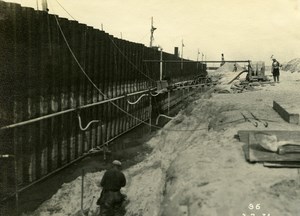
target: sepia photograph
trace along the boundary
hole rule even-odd
[[[300,29],[300,0],[122,0],[0,0],[0,216],[300,216]]]

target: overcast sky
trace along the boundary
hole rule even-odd
[[[81,22],[100,29],[102,24],[106,32],[120,38],[122,34],[123,39],[141,43],[149,47],[151,18],[153,16],[156,29],[154,36],[154,45],[160,45],[166,52],[173,53],[175,45],[181,48],[181,42],[183,38],[184,44],[183,54],[185,58],[196,60],[198,49],[206,55],[208,60],[219,60],[223,52],[226,60],[262,60],[270,64],[270,56],[273,55],[282,63],[300,56],[300,0],[177,0],[58,0],[72,16]],[[56,0],[48,0],[50,12],[72,19],[65,11],[61,9]],[[36,0],[4,0],[7,1],[21,3],[22,5],[37,8]]]

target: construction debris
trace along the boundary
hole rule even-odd
[[[213,72],[216,73],[231,72],[240,72],[245,69],[242,67],[237,63],[232,63],[226,62],[225,64],[220,67],[215,71]],[[233,70],[235,70],[234,65],[236,65],[236,71]]]
[[[249,91],[259,90],[267,84],[272,84],[267,76],[265,76],[265,69],[264,62],[252,62],[249,67],[242,67],[237,64],[233,63],[226,63],[215,71],[209,72],[208,77],[214,82],[218,84],[215,88],[215,93],[240,93],[244,92]],[[234,65],[237,65],[237,70],[234,70]]]
[[[246,143],[247,147],[245,151],[246,158],[251,162],[276,162],[281,161],[279,162],[294,161],[292,162],[298,161],[300,162],[300,131],[295,131],[275,130],[277,131],[269,130],[257,130],[259,131],[251,130],[248,131],[239,131],[239,136],[241,141]]]

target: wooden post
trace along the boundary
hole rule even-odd
[[[119,47],[123,54],[122,56],[121,54],[119,61],[120,61],[119,67],[120,75],[120,84],[119,82],[120,88],[120,95],[124,95],[126,91],[125,86],[126,77],[125,74],[126,62],[126,58],[123,55],[125,55],[126,56],[125,48],[125,44],[124,40],[121,40],[119,43]]]
[[[139,90],[139,79],[138,66],[137,57],[138,53],[137,51],[137,47],[136,43],[132,43],[133,51],[133,63],[135,66],[135,67],[133,66],[132,68],[134,73],[133,76],[133,92],[135,92]]]
[[[106,36],[105,33],[101,32],[100,32],[99,36],[100,56],[100,69],[99,73],[100,81],[100,89],[102,93],[105,92],[105,71],[106,67],[105,62],[106,55],[105,50],[105,40]],[[101,139],[100,144],[102,145],[105,141],[105,130],[104,111],[104,106],[106,105],[100,105],[98,110],[99,114],[99,117],[101,121],[100,127],[100,131],[101,135],[100,134]],[[104,100],[104,96],[99,93],[100,100]]]
[[[24,78],[24,73],[22,73],[22,63],[26,64],[23,57],[23,46],[20,45],[23,40],[20,36],[22,31],[22,10],[19,4],[14,4],[12,8],[12,12],[13,20],[12,24],[13,32],[13,59],[12,57],[13,65],[12,69],[10,72],[14,82],[9,84],[13,87],[12,97],[13,101],[12,106],[12,117],[13,123],[19,122],[26,118],[25,116],[26,114],[24,105],[23,105],[26,100],[26,92],[22,89],[26,88],[26,84],[27,83],[23,82]],[[14,179],[15,190],[16,194],[16,211],[18,211],[18,194],[17,192],[19,183],[23,183],[22,167],[23,155],[23,141],[24,137],[22,135],[23,129],[12,129],[12,139],[14,160],[12,165],[14,172],[8,172],[8,179]],[[6,145],[9,143],[5,143]],[[6,64],[6,62],[3,63]]]
[[[169,116],[170,114],[170,91],[168,91],[168,112],[167,110]]]
[[[14,165],[14,170],[15,186],[15,202],[16,208],[15,206],[16,211],[16,215],[20,214],[19,213],[19,194],[18,189],[19,191],[18,186],[18,171],[17,150],[15,145]]]
[[[104,39],[104,63],[105,67],[104,68],[104,98],[106,99],[108,98],[109,86],[109,51],[110,53],[109,45],[111,42],[109,38],[110,36],[106,33],[105,32]],[[105,120],[103,126],[103,133],[104,141],[105,143],[108,139],[109,127],[108,108],[109,104],[107,103],[103,105],[103,116]]]
[[[86,59],[87,51],[87,26],[85,25],[82,26],[81,45],[81,50],[80,48],[81,58],[80,62],[81,64],[83,69],[86,70],[87,58]],[[84,76],[80,70],[79,73],[81,73],[80,80],[81,85],[80,102],[79,104],[82,105],[87,104],[87,93],[86,95],[87,89],[87,85],[88,81],[87,80]],[[84,154],[86,146],[86,138],[85,131],[81,131],[80,129],[80,134],[81,134],[79,138],[80,140],[80,150],[79,154],[80,156]],[[81,112],[81,114],[84,114],[84,112]]]
[[[123,88],[122,84],[123,74],[123,64],[124,58],[120,52],[124,53],[123,52],[123,48],[122,45],[123,40],[117,40],[117,47],[118,45],[117,54],[117,89],[118,93],[117,96],[123,95]],[[122,134],[122,112],[118,109],[116,109],[117,113],[116,120],[117,118],[117,122],[116,133],[118,136],[121,132]],[[118,100],[118,106],[122,108],[122,100]]]
[[[300,186],[300,169],[299,168],[297,169],[298,173],[298,183]]]
[[[129,60],[126,60],[125,65],[125,81],[124,79],[125,85],[125,92],[126,94],[130,93],[130,65],[128,61]],[[125,131],[129,128],[130,122],[130,117],[128,115],[124,115],[124,128],[125,126],[124,131]],[[127,57],[127,59],[131,59],[130,58],[129,45],[130,45],[128,41],[125,41],[125,54]],[[129,110],[129,106],[126,100],[128,99],[126,97],[124,100],[124,108],[126,111],[127,113]]]
[[[119,69],[119,61],[118,57],[119,53],[118,46],[118,38],[113,38],[114,42],[112,47],[113,51],[113,72],[112,70],[113,78],[112,82],[113,88],[113,97],[117,97],[119,95],[118,86],[119,78],[120,78],[118,73]]]
[[[47,14],[40,11],[39,16],[39,27],[40,43],[39,70],[40,75],[39,79],[40,83],[39,89],[40,93],[39,97],[40,97],[39,109],[40,109],[39,115],[42,116],[47,114],[48,110],[47,111],[48,106],[47,101],[47,91],[49,87],[49,81],[46,82],[47,70],[47,64],[46,60],[48,56],[47,43],[47,25],[46,18]],[[45,129],[46,127],[45,121],[40,121],[39,123],[40,129],[39,144],[38,142],[39,148],[39,156],[38,154],[40,164],[38,165],[40,170],[39,171],[40,176],[38,177],[41,177],[46,174],[47,170],[47,163],[46,165],[47,157],[47,149],[45,145],[46,137]]]
[[[94,63],[93,61],[94,67],[93,66],[94,74],[94,83],[98,86],[96,87],[100,88],[99,69],[100,56],[99,55],[99,43],[98,39],[99,31],[95,29],[93,31],[94,39],[93,37],[94,55]],[[94,124],[92,130],[93,130],[92,135],[93,136],[92,147],[96,147],[98,143],[99,133],[100,124]],[[95,102],[99,101],[99,91],[94,88],[93,87],[94,91],[93,98],[93,102]],[[93,119],[100,120],[99,118],[98,111],[98,107],[93,107]]]
[[[112,92],[112,96],[113,98],[117,96],[117,81],[119,77],[118,76],[117,56],[117,52],[116,44],[118,39],[117,38],[113,38],[114,43],[110,43],[113,45],[111,46],[112,52],[112,69],[111,73],[112,77],[111,80]],[[111,137],[112,139],[115,135],[116,137],[117,123],[116,115],[117,113],[117,108],[114,106],[112,106],[112,132]],[[117,104],[117,100],[113,103]]]
[[[151,133],[152,121],[152,97],[149,93],[149,133]]]
[[[85,173],[83,168],[82,170],[82,174],[81,189],[81,210],[83,210],[83,206],[84,192],[84,177]]]
[[[125,63],[125,92],[126,94],[130,93],[130,87],[129,89],[130,83],[130,76],[129,78],[130,72],[130,66],[128,60]],[[127,59],[130,59],[129,46],[129,42],[125,41],[125,54],[127,57]]]
[[[36,17],[38,16],[37,12],[33,12],[32,9],[28,15],[28,19],[30,20],[29,29],[30,34],[29,38],[29,42],[31,45],[29,51],[28,58],[28,76],[27,78],[30,82],[28,88],[28,103],[27,107],[28,113],[28,119],[34,118],[39,115],[39,87],[40,83],[38,78],[39,66],[39,60],[38,62],[39,54],[39,34],[36,34],[36,32],[32,31],[34,25],[37,28],[38,24]],[[30,152],[28,156],[29,163],[28,168],[28,182],[34,181],[37,177],[36,172],[37,146],[39,141],[37,138],[39,136],[39,132],[38,123],[34,124],[28,126],[28,147],[29,147],[28,151]]]
[[[31,49],[27,47],[31,47],[30,28],[30,18],[28,18],[28,14],[33,11],[27,8],[22,8],[22,12],[18,14],[19,20],[18,18],[19,29],[17,37],[19,42],[21,39],[23,46],[19,47],[18,52],[19,54],[18,59],[17,70],[20,75],[19,80],[20,78],[21,83],[16,86],[20,86],[16,90],[19,91],[18,95],[22,97],[18,99],[20,106],[21,110],[18,111],[19,121],[27,120],[30,118],[27,103],[30,96],[30,91],[28,91],[30,84],[29,72],[30,68]],[[16,140],[17,152],[16,151],[17,158],[15,158],[17,165],[17,173],[19,177],[19,183],[29,183],[29,177],[30,155],[30,146],[28,140],[28,127],[23,127],[14,131],[19,131],[16,133],[18,139]],[[18,82],[17,78],[15,81]]]
[[[90,43],[91,47],[90,56],[91,57],[90,64],[91,64],[90,69],[90,77],[97,87],[98,87],[97,78],[96,66],[96,62],[98,57],[97,53],[96,40],[96,31],[95,29],[91,29],[91,33],[90,31],[91,37]],[[89,149],[94,148],[95,146],[97,136],[96,135],[97,128],[97,124],[92,124],[90,127],[90,145]],[[96,88],[89,83],[91,86],[91,103],[97,102],[97,94],[98,92]],[[95,107],[91,107],[89,114],[89,116],[88,121],[97,120],[99,120],[95,118],[96,116]]]
[[[71,57],[70,62],[70,78],[69,82],[70,96],[69,101],[70,99],[70,108],[75,108],[80,105],[80,97],[79,99],[80,91],[80,86],[81,88],[80,81],[79,81],[82,74],[80,70],[78,65],[73,57]],[[72,161],[78,157],[78,136],[80,132],[78,125],[77,114],[78,113],[71,113],[70,116],[69,120],[69,124],[70,130],[68,138],[70,142],[69,149],[70,147],[68,160]],[[72,21],[70,22],[71,28],[71,33],[72,37],[71,38],[70,45],[77,59],[80,61],[80,41],[81,29],[77,21]]]
[[[134,64],[134,59],[135,55],[134,51],[134,47],[132,42],[130,42],[130,47],[129,45],[130,54],[129,52],[131,64],[130,65],[130,72],[129,70],[130,76],[130,93],[134,92],[135,88],[135,81],[134,83],[135,77],[135,69],[132,64],[133,62]]]

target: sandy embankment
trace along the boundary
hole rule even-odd
[[[256,128],[242,118],[241,111],[248,116],[250,111],[260,118],[270,120],[268,130],[280,129],[293,130],[298,130],[299,126],[286,124],[272,108],[273,99],[289,102],[293,101],[294,111],[299,113],[300,97],[298,91],[300,87],[300,77],[298,73],[291,74],[282,72],[281,83],[271,86],[258,87],[259,90],[236,94],[215,94],[205,97],[195,96],[187,109],[179,113],[175,119],[171,121],[152,139],[147,144],[153,147],[152,153],[142,162],[125,171],[129,183],[124,190],[127,194],[130,201],[127,207],[127,216],[151,216],[162,215],[179,216],[183,215],[182,211],[188,209],[190,216],[235,216],[253,213],[260,215],[268,213],[273,216],[293,216],[300,215],[300,180],[296,169],[274,169],[266,168],[259,164],[250,164],[244,160],[243,144],[234,138],[238,130],[265,130],[266,128],[261,124]],[[47,201],[36,211],[34,215],[72,215],[80,209],[80,177],[74,181],[64,185],[53,198]],[[90,195],[85,198],[86,207],[90,203],[93,195],[98,196],[99,190],[94,180],[100,178],[103,173],[86,174],[86,193]],[[260,210],[249,211],[249,204],[260,204]],[[90,215],[95,215],[96,205],[92,203]]]

